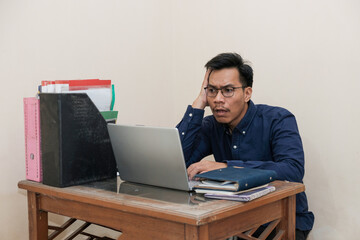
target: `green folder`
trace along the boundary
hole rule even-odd
[[[100,112],[103,117],[107,123],[116,123],[118,112],[119,111],[103,111],[101,112]]]

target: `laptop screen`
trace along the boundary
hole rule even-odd
[[[175,128],[170,128],[143,126],[132,126],[126,125],[108,124],[108,129],[119,173],[122,180],[132,182],[164,187],[183,190],[190,190],[189,187],[187,173],[178,130]]]

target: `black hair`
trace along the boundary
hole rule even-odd
[[[245,62],[242,57],[239,54],[235,53],[221,53],[216,56],[206,63],[205,67],[211,71],[214,70],[220,70],[226,68],[237,68],[239,72],[240,77],[240,81],[243,85],[245,87],[252,87],[253,81],[253,70],[246,60]],[[210,71],[209,78],[211,73]]]

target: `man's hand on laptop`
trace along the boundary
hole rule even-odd
[[[189,180],[192,180],[196,174],[197,174],[214,170],[227,167],[227,163],[217,162],[206,160],[202,160],[199,162],[195,163],[191,165],[187,168],[187,172],[188,174]]]

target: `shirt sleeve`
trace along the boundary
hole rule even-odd
[[[189,105],[180,123],[176,126],[179,132],[184,156],[187,167],[194,163],[199,161],[206,156],[210,154],[209,144],[206,141],[204,134],[206,131],[202,125],[203,121],[204,113],[205,112],[203,109],[199,109],[193,108]]]
[[[291,113],[290,113],[274,121],[271,131],[270,141],[273,161],[258,161],[254,160],[250,161],[235,160],[227,161],[228,166],[237,166],[253,168],[269,169],[277,172],[278,178],[280,180],[285,180],[297,182],[302,182],[304,174],[304,155],[302,143],[295,118]]]

